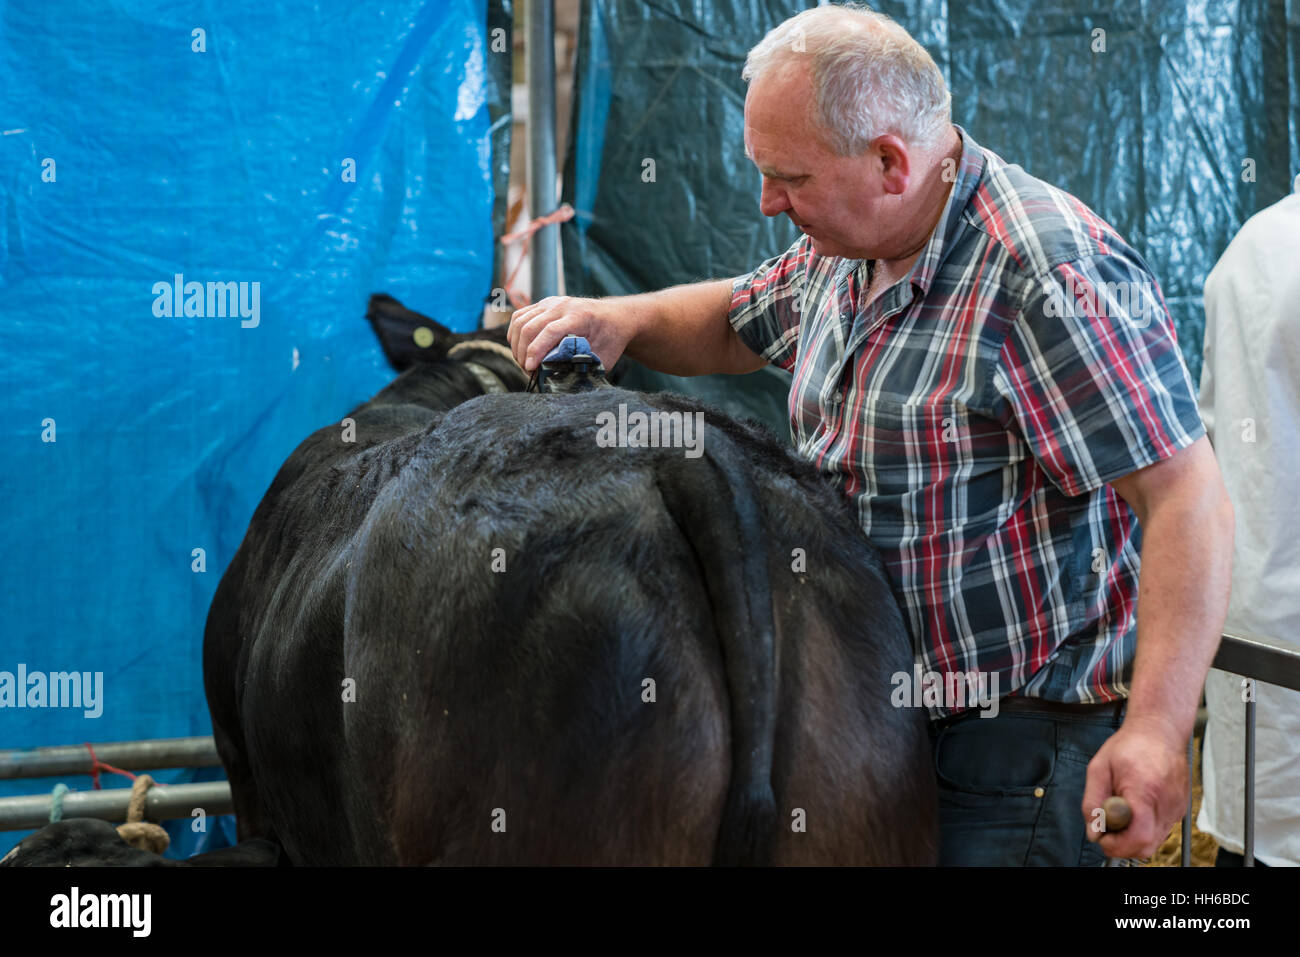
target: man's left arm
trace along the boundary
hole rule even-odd
[[[1110,794],[1123,795],[1133,810],[1133,820],[1124,831],[1099,835],[1101,848],[1112,857],[1146,857],[1153,854],[1185,809],[1187,781],[1186,749],[1204,682],[1218,645],[1227,613],[1233,545],[1234,513],[1208,438],[1203,436],[1170,457],[1109,482],[1134,510],[1142,528],[1137,615],[1137,649],[1124,726],[1103,745],[1089,765],[1082,812],[1092,825],[1096,810]]]
[[[1145,856],[1155,850],[1184,809],[1187,785],[1186,751],[1198,700],[1226,618],[1232,550],[1232,512],[1179,349],[1173,322],[1154,278],[1138,257],[1117,247],[1054,265],[1027,288],[1015,323],[1010,327],[993,382],[1040,467],[1066,497],[1081,497],[1109,484],[1133,508],[1143,531],[1137,602],[1137,635],[1126,721],[1090,762],[1082,812],[1090,834],[1110,856]],[[1124,833],[1098,835],[1093,812],[1112,793],[1125,797],[1135,817]]]

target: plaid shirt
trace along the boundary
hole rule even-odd
[[[867,535],[883,555],[922,670],[945,676],[980,673],[988,688],[1056,701],[1098,703],[1126,695],[1135,651],[1140,532],[1136,515],[1107,483],[1168,457],[1206,433],[1158,284],[1138,254],[1086,205],[982,148],[961,128],[963,155],[941,220],[908,276],[863,309],[859,304],[868,281],[867,262],[816,255],[807,236],[734,283],[729,321],[749,348],[793,374],[789,408],[795,448],[848,496]],[[933,719],[963,710],[959,699],[928,707]]]

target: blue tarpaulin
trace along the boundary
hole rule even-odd
[[[275,471],[300,440],[381,389],[393,376],[363,315],[369,293],[383,290],[460,331],[476,327],[491,284],[494,188],[489,109],[491,57],[511,57],[509,44],[489,35],[486,0],[403,0],[355,5],[286,0],[224,3],[68,0],[60,4],[0,3],[0,349],[5,457],[0,486],[8,517],[0,526],[0,704],[4,704],[4,672],[79,672],[102,676],[102,699],[93,707],[0,707],[0,748],[207,734],[211,730],[201,680],[202,631],[212,595]],[[4,782],[0,795],[48,791],[48,781]],[[193,851],[198,840],[181,840],[172,855]],[[0,833],[0,854],[20,836]],[[90,778],[72,778],[69,787],[88,790]],[[192,772],[175,772],[161,781],[189,780]]]

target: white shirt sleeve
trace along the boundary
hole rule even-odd
[[[1204,287],[1206,325],[1199,407],[1234,507],[1236,522],[1232,590],[1226,629],[1300,644],[1300,195],[1292,195],[1248,220],[1211,272]],[[1270,865],[1300,865],[1300,693],[1257,681],[1256,686],[1256,858]],[[1203,759],[1204,795],[1197,825],[1229,850],[1242,853],[1244,826],[1244,705],[1242,677],[1212,669],[1205,685],[1209,720]]]

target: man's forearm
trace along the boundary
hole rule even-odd
[[[731,300],[732,280],[725,279],[672,287],[655,293],[625,297],[632,334],[625,353],[648,367],[667,373],[684,376],[712,373],[739,373],[755,371],[766,363],[746,348],[727,321]]]
[[[1138,600],[1138,631],[1137,650],[1126,721],[1164,731],[1172,742],[1185,742],[1191,736],[1200,695],[1225,623],[1229,596],[1233,539],[1232,510],[1226,499],[1205,501],[1166,500],[1142,520],[1143,539]]]

